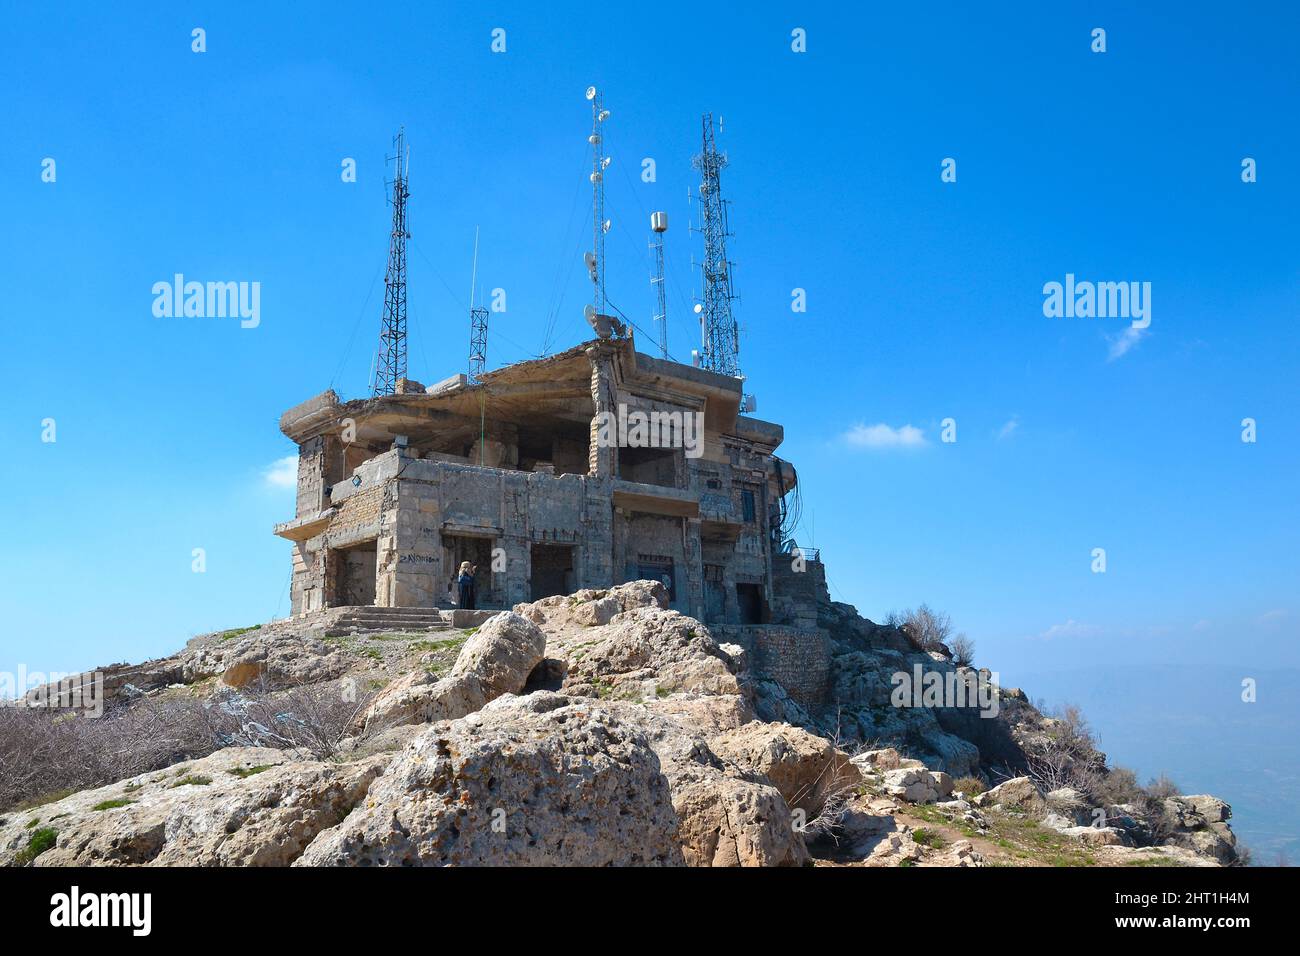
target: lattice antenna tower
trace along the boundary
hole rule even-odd
[[[372,386],[372,396],[394,394],[398,380],[407,376],[407,276],[406,243],[410,236],[407,223],[409,152],[404,139],[404,128],[400,128],[394,140],[395,155],[387,158],[394,163],[394,173],[392,198],[393,218],[385,281],[385,306],[378,353]]]
[[[487,349],[489,310],[485,307],[474,307],[479,231],[476,227],[472,272],[470,306],[470,323],[471,327],[469,357],[468,381],[472,384],[478,384],[485,369]]]
[[[666,298],[664,252],[664,235],[668,227],[667,214],[661,211],[651,213],[651,228],[655,238],[650,245],[654,256],[654,272],[650,281],[656,291],[657,309],[653,320],[658,323],[659,347],[663,358],[668,359],[668,332],[666,318]]]
[[[695,309],[700,316],[703,348],[702,367],[727,375],[741,377],[738,359],[739,345],[739,329],[733,314],[732,304],[735,298],[731,277],[733,263],[727,258],[726,241],[731,234],[728,224],[728,202],[721,197],[720,175],[727,162],[727,156],[716,149],[712,113],[705,113],[702,120],[703,149],[692,164],[702,174],[699,189],[699,231],[704,237],[704,257],[701,263],[702,299]]]

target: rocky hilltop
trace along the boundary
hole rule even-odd
[[[174,657],[105,669],[110,709],[102,719],[54,717],[33,708],[0,708],[0,821],[0,865],[589,865],[738,866],[1230,865],[1238,861],[1228,805],[1216,798],[1149,791],[1113,769],[1072,721],[1043,715],[1019,690],[993,687],[995,706],[897,707],[891,675],[915,670],[986,681],[989,674],[957,666],[942,649],[920,647],[905,628],[872,624],[846,605],[825,603],[818,617],[831,645],[828,704],[810,709],[754,666],[746,649],[672,609],[661,584],[643,581],[515,606],[474,628],[427,632],[339,631],[299,620],[198,637]]]

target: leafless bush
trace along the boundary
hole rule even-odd
[[[954,663],[959,666],[970,666],[973,662],[975,642],[964,633],[960,633],[948,642],[948,647]]]
[[[209,701],[192,698],[149,698],[111,705],[99,719],[29,707],[0,706],[0,810],[95,787],[201,757],[227,746],[257,746],[305,751],[320,759],[335,759],[356,715],[369,703],[370,695],[347,694],[339,681],[274,693],[233,691]]]
[[[1182,791],[1176,783],[1166,774],[1162,773],[1158,777],[1152,778],[1144,789],[1148,796],[1161,800],[1171,797],[1181,795]]]
[[[12,706],[0,707],[0,807],[8,807],[37,799],[96,786],[165,767],[177,761],[205,756],[221,746],[217,729],[220,719],[196,699],[148,700],[110,706],[101,717],[93,718],[71,712]]]
[[[1088,796],[1096,797],[1106,770],[1103,756],[1097,751],[1095,738],[1080,709],[1074,705],[1066,705],[1053,716],[1053,720],[1044,729],[1043,733],[1025,747],[1028,775],[1044,790],[1049,791],[1067,787],[1077,790]]]
[[[917,609],[904,611],[899,628],[914,646],[923,651],[947,651],[945,643],[952,631],[951,618],[946,614],[934,611],[925,604],[921,604]]]
[[[842,738],[838,713],[836,727],[830,739],[834,749],[832,757],[815,780],[794,795],[791,804],[811,805],[817,808],[815,815],[804,823],[803,832],[809,841],[827,837],[836,842],[853,797],[857,791],[861,777],[845,751],[846,743]]]
[[[342,742],[351,735],[357,719],[369,704],[374,694],[359,695],[345,692],[346,685],[338,681],[301,687],[285,692],[271,694],[259,691],[229,694],[216,704],[236,722],[238,728],[229,735],[227,745],[303,750],[320,759],[333,759],[339,756]]]

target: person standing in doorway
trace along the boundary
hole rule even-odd
[[[464,561],[460,566],[457,578],[458,594],[458,606],[462,609],[475,610],[476,595],[475,582],[476,566],[471,565],[468,561]]]

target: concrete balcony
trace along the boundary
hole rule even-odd
[[[647,513],[683,517],[697,517],[700,512],[699,494],[690,490],[618,479],[614,479],[612,486],[614,507]]]

